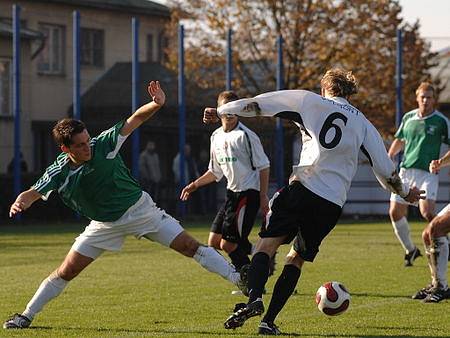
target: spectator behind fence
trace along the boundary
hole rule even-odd
[[[159,197],[161,177],[161,172],[159,156],[155,151],[155,144],[152,140],[147,143],[145,150],[141,152],[139,160],[139,175],[141,182],[142,188],[151,195],[156,202],[159,202]]]
[[[185,173],[185,182],[180,182],[180,155],[179,151],[173,160],[172,168],[175,180],[176,185],[178,186],[182,183],[189,182],[195,179],[199,176],[198,168],[195,159],[191,155],[191,147],[189,144],[185,144],[184,150],[185,160],[185,165],[184,169]]]

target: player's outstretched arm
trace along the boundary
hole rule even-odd
[[[407,202],[411,203],[415,203],[419,201],[420,199],[424,199],[427,197],[423,194],[425,194],[425,190],[421,190],[418,188],[414,186],[412,187],[411,187],[407,195],[408,196],[403,197]]]
[[[208,170],[201,176],[194,181],[190,183],[185,187],[183,189],[180,195],[180,199],[184,201],[185,201],[189,198],[191,193],[195,192],[198,188],[216,181],[216,177],[215,176],[212,172]]]
[[[142,106],[135,111],[126,121],[120,132],[121,136],[127,136],[133,132],[137,128],[156,113],[160,108],[164,105],[166,98],[165,94],[160,85],[159,81],[150,81],[148,88],[148,92],[152,99],[152,101]]]
[[[403,149],[404,145],[404,141],[401,140],[396,138],[392,143],[389,149],[388,154],[391,159],[395,159],[393,158]]]
[[[11,205],[10,209],[9,216],[12,217],[19,213],[24,211],[29,208],[32,204],[40,198],[43,196],[40,193],[33,189],[29,189],[29,190],[23,192],[16,198],[15,202]]]
[[[446,166],[450,165],[450,151],[449,151],[440,158],[441,159],[435,160],[430,161],[429,170],[431,173],[438,174],[441,168]]]
[[[253,117],[258,116],[273,117],[282,112],[290,112],[289,117],[285,114],[278,117],[294,120],[299,111],[302,111],[304,106],[305,98],[312,96],[319,97],[319,96],[311,92],[303,90],[285,90],[283,91],[268,92],[254,97],[229,102],[217,108],[217,114],[220,116],[224,114],[229,114],[238,115],[244,117]]]

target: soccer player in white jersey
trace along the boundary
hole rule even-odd
[[[448,281],[447,277],[449,248],[448,234],[450,231],[450,204],[449,204],[437,214],[423,231],[422,236],[425,248],[426,255],[431,274],[431,283],[412,296],[413,299],[421,299],[425,302],[430,303],[436,303],[450,297],[450,290],[448,286]],[[429,170],[432,174],[437,174],[441,168],[450,165],[450,150],[440,159],[430,161]]]
[[[224,175],[227,180],[226,200],[219,210],[212,224],[207,245],[226,251],[229,256],[233,265],[239,270],[245,265],[250,264],[251,244],[248,239],[256,217],[257,213],[260,208],[264,215],[268,212],[268,204],[269,200],[267,196],[269,177],[270,163],[265,153],[259,138],[256,134],[242,123],[236,115],[221,115],[221,126],[212,133],[210,147],[210,159],[208,170],[201,176],[189,184],[182,190],[180,198],[186,201],[194,191],[203,186],[221,180]],[[233,91],[225,91],[219,94],[217,102],[218,106],[239,99]]]
[[[442,143],[450,144],[450,125],[447,117],[435,109],[435,89],[429,82],[422,82],[416,90],[416,100],[419,107],[407,113],[403,116],[401,125],[395,135],[395,139],[388,152],[392,160],[404,148],[404,152],[399,175],[403,181],[426,191],[426,198],[413,205],[418,206],[422,216],[426,221],[431,222],[435,215],[435,204],[439,181],[438,176],[428,170],[431,161],[438,159]],[[407,219],[408,203],[398,195],[391,194],[389,214],[394,231],[405,252],[404,261],[405,266],[412,266],[415,259],[421,255],[420,251],[413,242],[410,235],[410,229]]]
[[[269,309],[259,326],[259,334],[278,334],[279,330],[273,322],[294,290],[301,273],[301,269],[305,261],[312,262],[319,250],[320,243],[334,227],[340,217],[343,205],[358,163],[358,154],[360,150],[367,156],[375,174],[382,186],[412,202],[417,201],[423,192],[414,187],[410,188],[401,182],[394,165],[388,156],[381,137],[374,127],[359,110],[352,106],[346,99],[357,91],[356,81],[351,73],[336,69],[327,72],[321,81],[322,96],[305,90],[287,90],[267,93],[251,98],[231,102],[218,108],[218,114],[234,114],[247,117],[258,116],[277,117],[289,119],[300,124],[304,142],[299,164],[294,169],[290,184],[275,194],[269,203],[270,209],[266,219],[266,227],[260,234],[248,274],[249,301],[229,317],[224,324],[226,329],[241,327],[248,318],[262,314],[264,310],[262,295],[268,275],[269,257],[283,244],[294,243],[286,258],[285,266],[275,285]]]
[[[60,294],[69,282],[106,250],[115,251],[120,250],[127,235],[132,235],[138,238],[144,237],[171,248],[188,257],[193,257],[202,267],[223,277],[238,285],[240,281],[239,273],[213,248],[201,245],[182,228],[178,221],[157,207],[149,195],[142,190],[125,165],[119,153],[120,148],[130,134],[158,111],[165,102],[165,94],[158,81],[151,81],[148,88],[152,101],[136,110],[131,116],[92,139],[82,121],[71,119],[63,119],[56,124],[53,130],[53,137],[63,151],[53,164],[49,166],[41,178],[28,190],[20,194],[10,208],[11,217],[27,209],[40,198],[46,200],[52,191],[56,191],[66,205],[91,220],[83,233],[79,235],[61,265],[44,280],[21,314],[16,314],[2,325],[7,329],[28,327],[38,312],[51,300]]]

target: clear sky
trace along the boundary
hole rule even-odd
[[[431,43],[431,51],[438,51],[447,47],[450,47],[450,0],[400,0],[399,2],[402,7],[402,13],[404,20],[410,23],[414,23],[418,18],[421,25],[420,32],[422,37]]]

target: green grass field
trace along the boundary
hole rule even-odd
[[[30,329],[18,331],[0,330],[1,337],[236,337],[255,337],[259,318],[252,318],[241,328],[234,331],[225,330],[222,325],[235,303],[245,301],[244,297],[230,294],[235,288],[225,280],[204,270],[193,261],[152,242],[128,238],[121,253],[105,253],[69,285],[63,294],[52,302],[37,316]],[[426,304],[410,299],[411,294],[429,282],[429,272],[424,258],[419,258],[412,268],[403,268],[403,254],[389,223],[340,223],[324,242],[314,264],[305,264],[296,295],[292,297],[278,318],[277,323],[286,335],[304,337],[448,337],[450,333],[450,300],[437,304]],[[77,234],[82,230],[81,226],[59,224],[48,227],[39,225],[15,226],[0,226],[0,317],[2,321],[15,312],[21,312],[40,283],[61,261]],[[315,293],[320,284],[330,280],[343,282],[352,294],[350,309],[339,317],[327,317],[317,310],[314,300]],[[189,224],[185,227],[198,239],[207,241],[208,226],[199,227]],[[413,238],[418,244],[423,223],[413,223]],[[276,277],[280,273],[283,257],[289,248],[285,246],[279,251]],[[267,305],[275,278],[268,281]]]

